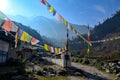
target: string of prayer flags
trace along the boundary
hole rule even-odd
[[[13,24],[11,20],[8,18],[7,19],[4,23],[2,27],[3,28],[7,31],[10,32],[12,27],[12,23]]]
[[[2,28],[6,31],[6,33],[11,31],[16,33],[17,34],[13,35],[15,38],[15,47],[16,49],[17,45],[19,39],[24,42],[29,42],[27,43],[31,42],[32,45],[34,45],[38,43],[39,43],[40,46],[41,44],[46,51],[50,51],[51,53],[55,52],[56,53],[64,52],[66,50],[63,48],[55,48],[46,44],[42,41],[40,41],[30,35],[25,31],[24,31],[17,26],[8,18],[0,11],[0,27],[2,24]],[[56,13],[56,12],[53,7],[52,7],[49,5],[48,4],[50,12],[53,13],[54,16]],[[46,4],[46,0],[42,0],[43,3]],[[67,25],[66,19],[65,21],[64,19],[64,23]]]
[[[88,42],[90,42],[90,31],[88,26]],[[88,48],[87,53],[91,52],[90,51],[90,45],[88,43]]]
[[[57,13],[56,14],[56,15],[59,21],[61,22],[66,26],[70,28],[71,31],[72,29],[72,33],[73,31],[76,35],[78,32],[71,26],[70,25],[61,15]],[[47,3],[47,7],[52,14],[55,10],[56,11],[46,0],[45,2]],[[93,45],[89,42],[79,33],[78,37],[79,36],[81,38],[87,43],[91,46]],[[44,1],[42,0],[41,1],[44,5]],[[69,26],[67,25],[69,24]],[[51,8],[51,9],[50,10],[50,8]]]
[[[120,39],[120,36],[116,36],[118,37],[114,37],[106,39],[94,41],[91,41],[91,43],[99,43],[111,41],[115,40]]]

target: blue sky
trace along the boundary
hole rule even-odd
[[[55,8],[57,12],[61,14],[67,21],[75,24],[87,25],[88,24],[93,27],[95,27],[93,26],[99,23],[97,22],[101,22],[103,21],[108,17],[112,17],[110,16],[116,12],[116,10],[120,9],[120,0],[47,0],[47,2],[48,2]],[[13,16],[17,15],[21,15],[27,17],[31,19],[36,16],[44,16],[48,18],[56,18],[52,16],[53,15],[49,13],[46,7],[46,6],[43,5],[40,1],[41,0],[0,0],[0,10],[4,12],[7,15],[13,15]]]

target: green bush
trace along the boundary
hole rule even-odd
[[[83,63],[81,62],[83,61],[81,57],[79,60],[79,63]]]
[[[43,76],[43,74],[41,70],[40,69],[37,73],[37,75],[42,76]]]
[[[101,69],[101,65],[102,63],[101,62],[97,62],[96,64],[95,62],[95,66],[97,69]]]
[[[44,66],[43,71],[48,71],[48,69],[49,68],[45,67]]]
[[[90,64],[89,60],[85,58],[82,58],[82,64]]]
[[[78,62],[80,60],[77,58],[75,58],[75,62]]]
[[[71,58],[73,59],[70,61],[75,62],[75,58]]]

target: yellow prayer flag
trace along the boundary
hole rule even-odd
[[[59,54],[57,53],[59,53],[58,48],[55,48],[55,53]]]
[[[47,51],[49,51],[49,46],[46,44],[44,44],[44,49]]]
[[[52,14],[54,11],[55,11],[53,7],[50,7],[49,10]]]
[[[15,49],[17,47],[18,39],[18,33],[19,29],[18,29],[15,35]]]
[[[22,34],[21,38],[19,39],[22,41],[26,41],[27,36],[29,36],[29,34],[28,33],[24,31]]]
[[[63,18],[63,22],[65,26],[68,26],[68,22],[64,19]]]

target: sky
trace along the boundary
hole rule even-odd
[[[69,22],[74,24],[87,25],[89,24],[91,27],[95,27],[93,26],[96,25],[100,22],[102,22],[107,18],[112,16],[116,11],[120,9],[120,0],[47,0],[56,10],[59,14],[61,14],[63,18],[64,18]],[[19,15],[27,17],[30,19],[37,16],[43,16],[49,18],[55,19],[55,17],[50,14],[48,10],[40,1],[41,0],[0,0],[0,10],[4,13],[9,16],[9,15],[16,16],[14,15]]]

